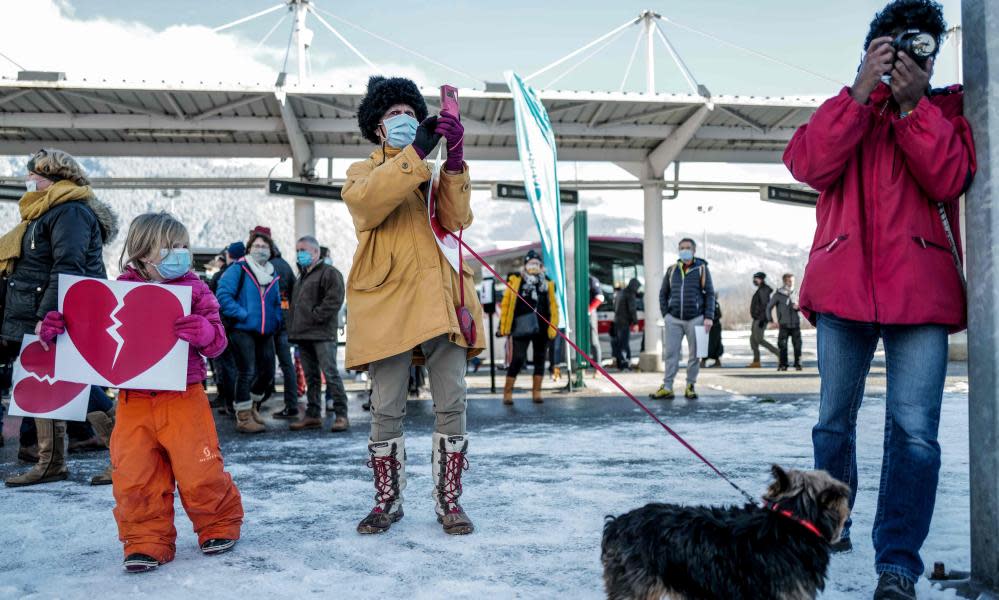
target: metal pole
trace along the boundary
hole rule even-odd
[[[306,235],[310,235],[315,236],[316,232],[315,225],[315,201],[311,199],[294,198],[294,220],[296,240]],[[301,171],[301,165],[297,160],[293,160],[293,171],[297,176]]]
[[[649,10],[643,13],[644,25],[646,31],[647,45],[647,59],[646,90],[648,94],[655,94],[655,80],[654,35],[654,18]]]
[[[967,231],[969,398],[971,567],[973,583],[999,593],[999,395],[999,321],[995,308],[999,303],[999,143],[999,38],[999,4],[993,0],[962,0],[962,23],[967,27],[968,43],[963,45],[966,87],[964,101],[964,110],[974,132],[978,169],[977,174],[967,193],[967,205],[974,218],[967,221]]]
[[[640,370],[644,372],[653,372],[662,370],[662,327],[660,323],[662,318],[659,312],[659,294],[664,269],[663,246],[663,226],[662,173],[655,174],[650,165],[646,164],[642,175],[644,198],[644,228],[643,255],[645,280],[644,285],[644,331],[645,349],[640,358]]]
[[[490,336],[489,345],[490,369],[490,385],[491,393],[496,393],[496,373],[494,353],[494,348],[496,339],[494,333],[494,314],[495,310],[489,312],[488,318],[489,328],[488,335]],[[495,290],[493,292],[495,295]]]
[[[308,10],[307,4],[309,0],[295,0],[295,36],[297,48],[298,72],[298,82],[300,86],[308,79],[307,66],[307,53],[311,43],[312,33],[306,26],[306,17]]]

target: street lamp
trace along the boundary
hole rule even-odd
[[[703,225],[703,249],[702,256],[706,259],[708,255],[707,221],[708,214],[712,212],[715,206],[711,205],[699,205],[697,208],[698,212],[704,215]]]

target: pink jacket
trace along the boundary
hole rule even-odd
[[[187,381],[188,385],[202,382],[207,377],[207,369],[203,357],[214,358],[220,355],[225,349],[227,345],[227,338],[220,318],[218,302],[206,284],[199,279],[192,271],[187,274],[177,279],[166,281],[165,284],[187,286],[192,288],[191,314],[201,315],[207,319],[214,329],[216,334],[214,340],[205,347],[196,348],[191,344],[189,351],[187,374]],[[135,270],[130,267],[117,278],[122,281],[137,282],[149,282]]]
[[[848,87],[821,105],[808,123],[797,130],[784,153],[784,162],[795,178],[820,191],[816,212],[817,226],[800,293],[800,305],[805,316],[814,323],[816,313],[829,313],[844,319],[885,324],[941,324],[955,331],[966,328],[966,300],[936,204],[943,202],[960,250],[958,200],[975,175],[976,161],[971,129],[962,114],[962,91],[958,85],[922,98],[908,117],[900,118],[889,87],[881,83],[864,106],[853,100]]]

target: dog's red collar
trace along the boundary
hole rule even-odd
[[[764,503],[764,507],[798,523],[820,538],[825,540],[825,536],[820,531],[814,523],[808,520],[800,518],[795,515],[789,510],[783,508],[777,503],[766,501]]]

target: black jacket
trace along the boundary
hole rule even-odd
[[[679,261],[667,269],[660,291],[660,310],[663,317],[669,314],[678,319],[687,320],[702,316],[706,319],[714,319],[715,294],[711,275],[706,261],[695,257],[690,267],[685,270]]]
[[[288,325],[288,335],[290,341],[327,341],[336,339],[339,312],[344,302],[345,288],[342,274],[334,267],[321,262],[301,275],[294,288]]]
[[[636,279],[632,279],[627,287],[620,290],[617,294],[614,305],[614,322],[616,327],[620,327],[627,328],[638,323],[638,304],[637,293],[641,283]]]
[[[287,261],[286,262],[279,252],[277,255],[271,258],[269,262],[275,267],[275,276],[280,276],[279,283],[283,321],[284,325],[289,322],[289,307],[293,296],[296,279],[294,271]]]
[[[58,309],[58,277],[61,273],[98,278],[107,278],[103,257],[103,245],[111,241],[117,232],[117,218],[108,206],[93,198],[88,201],[71,201],[55,206],[29,225],[22,241],[21,255],[6,283],[2,328],[0,334],[4,341],[19,345],[24,334],[34,332],[36,324],[50,311]]]
[[[222,276],[226,270],[230,265],[227,263],[221,267],[221,269],[214,274],[212,276],[208,283],[209,288],[214,295],[217,291],[219,282]]]
[[[753,321],[762,322],[768,321],[767,310],[772,290],[766,283],[762,283],[757,290],[752,299],[750,310]]]

